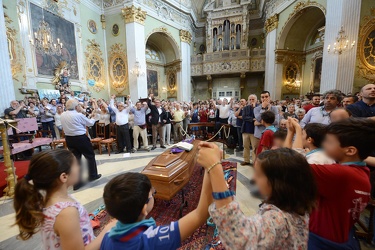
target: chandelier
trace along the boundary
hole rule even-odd
[[[139,59],[137,59],[133,68],[130,72],[132,74],[138,77],[141,76],[145,75],[145,73],[142,69],[138,60]]]
[[[63,45],[63,44],[58,37],[56,42],[54,42],[54,40],[49,23],[44,20],[44,10],[42,7],[42,21],[39,22],[39,24],[37,32],[34,32],[34,35],[33,40],[29,35],[30,42],[35,48],[38,52],[42,54],[53,55],[61,56],[61,53]]]
[[[353,48],[355,44],[355,41],[350,42],[347,35],[345,35],[345,31],[343,30],[343,26],[341,26],[341,28],[339,32],[338,31],[338,36],[336,37],[336,41],[333,45],[332,53],[341,55],[343,52],[348,51],[348,50]],[[328,45],[327,50],[330,54],[331,50],[331,45]]]

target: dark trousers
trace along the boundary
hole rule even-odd
[[[126,146],[127,153],[128,151],[129,153],[132,148],[131,145],[129,130],[129,125],[127,124],[123,124],[125,125],[117,126],[117,138],[119,146],[119,152],[122,152]]]
[[[86,135],[82,135],[78,136],[67,136],[65,137],[67,145],[70,151],[74,154],[78,161],[81,167],[80,170],[80,180],[82,183],[82,171],[81,160],[83,154],[88,163],[89,178],[91,179],[96,178],[98,174],[97,171],[97,166],[95,158],[95,154],[90,140]]]
[[[54,128],[54,121],[49,121],[51,122],[42,122],[42,129],[46,131],[50,130],[52,134],[53,138],[56,138],[56,136]],[[46,137],[47,135],[47,133],[45,132],[43,132],[43,137]]]
[[[162,135],[163,135],[163,125],[160,123],[155,125],[153,123],[152,126],[152,134],[153,142],[153,146],[156,147],[157,137],[159,133],[160,145],[160,146],[164,146],[164,139]]]
[[[237,127],[236,130],[237,128],[237,132],[238,144],[240,149],[243,149],[243,140],[242,136],[241,127]]]

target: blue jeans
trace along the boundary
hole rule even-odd
[[[46,130],[50,130],[52,134],[52,137],[55,138],[56,138],[56,136],[54,128],[54,121],[49,121],[51,122],[42,122],[42,126],[43,130],[48,131]],[[47,135],[47,133],[45,132],[43,132],[43,137],[46,137]]]

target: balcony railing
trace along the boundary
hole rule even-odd
[[[216,52],[193,56],[191,58],[191,75],[194,76],[206,75],[215,74],[238,73],[255,72],[260,72],[265,70],[265,59],[266,53],[265,49],[247,49],[243,50],[220,51]]]

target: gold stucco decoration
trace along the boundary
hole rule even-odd
[[[132,6],[126,7],[122,9],[122,15],[125,20],[125,23],[129,23],[136,22],[142,25],[144,25],[144,20],[145,22],[147,12],[142,10],[141,8],[138,8],[133,5]]]
[[[102,50],[101,52],[100,46],[94,39],[92,40],[88,39],[88,43],[85,54],[86,60],[85,64],[86,72],[86,79],[89,80],[93,80],[95,81],[95,85],[93,87],[96,92],[99,92],[104,89],[105,84],[104,77],[104,61],[102,55]]]
[[[180,33],[180,38],[182,42],[187,42],[185,43],[191,44],[192,38],[192,36],[190,32],[186,30],[180,30],[179,35]]]
[[[265,29],[266,33],[268,33],[277,28],[279,19],[278,14],[276,14],[272,16],[265,21]]]
[[[358,72],[360,76],[372,82],[375,82],[375,6],[371,10],[371,16],[367,16],[363,19],[359,34],[359,48],[358,52],[359,60]]]
[[[128,73],[127,58],[122,45],[123,44],[117,43],[111,46],[109,62],[109,73],[111,80],[112,87],[119,93],[123,92],[127,87],[128,85]]]

